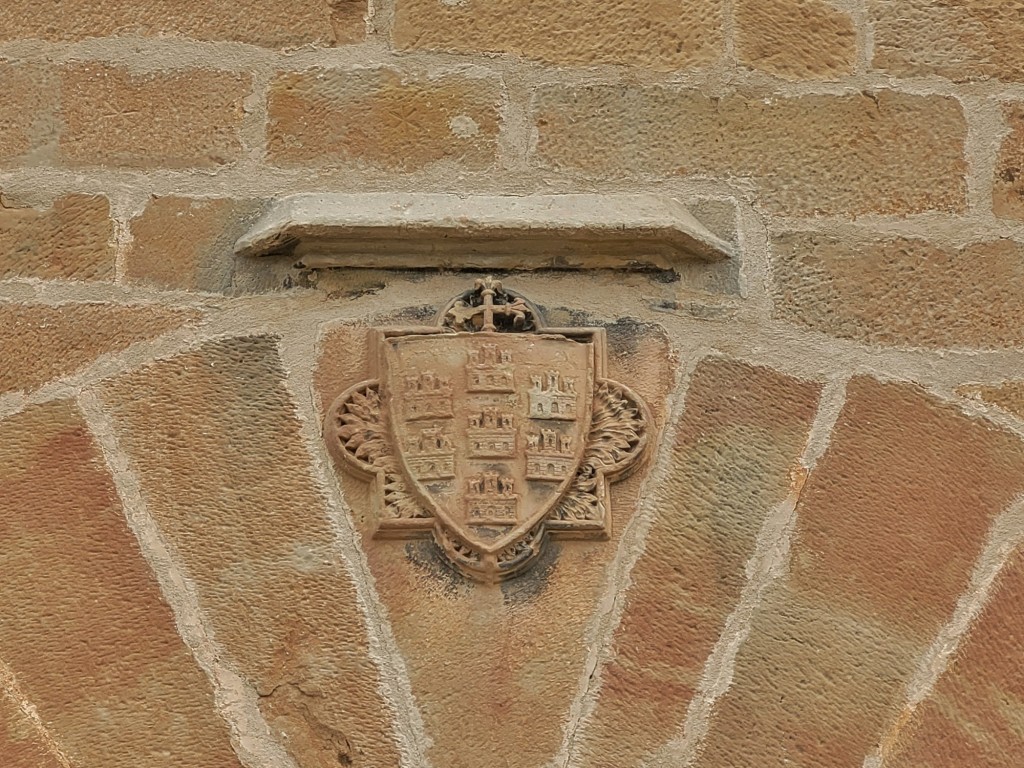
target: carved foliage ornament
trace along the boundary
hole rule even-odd
[[[452,565],[468,577],[492,583],[522,572],[539,556],[548,537],[607,538],[611,522],[607,484],[626,475],[636,465],[647,444],[651,420],[646,405],[633,391],[605,376],[605,334],[602,328],[544,328],[538,311],[523,298],[488,277],[451,302],[440,315],[436,326],[376,329],[370,335],[375,351],[375,378],[354,385],[335,400],[326,414],[324,433],[333,454],[346,466],[374,480],[376,536],[397,538],[431,536]]]

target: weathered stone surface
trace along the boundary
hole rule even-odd
[[[185,3],[172,0],[149,0],[142,2],[127,0],[92,0],[87,3],[64,3],[59,0],[44,0],[31,4],[11,3],[0,7],[0,40],[35,38],[54,41],[69,41],[108,36],[157,37],[177,36],[208,41],[234,41],[275,48],[357,41],[365,37],[365,25],[362,18],[366,10],[365,0],[335,0],[331,2],[316,0],[299,0],[285,4],[263,0],[214,0],[200,4]]]
[[[923,240],[909,239],[858,243],[815,233],[799,232],[782,234],[774,240],[773,277],[774,314],[777,318],[832,335],[869,343],[932,348],[953,347],[999,348],[1024,345],[1024,294],[1018,289],[1024,282],[1024,247],[1010,240],[982,242],[955,249],[937,246]]]
[[[752,93],[714,97],[671,86],[634,87],[625,85],[551,86],[538,87],[532,108],[539,133],[535,159],[544,166],[592,178],[632,178],[694,176],[752,177],[761,192],[761,202],[772,211],[788,215],[885,213],[892,214],[932,210],[963,211],[966,192],[964,150],[966,124],[960,104],[951,97],[911,95],[888,91],[840,96],[822,94],[771,98]]]
[[[874,31],[874,67],[900,76],[940,75],[958,81],[993,78],[1018,82],[1024,79],[1024,62],[1019,55],[1024,42],[1024,21],[1019,3],[992,0],[871,0],[869,11]]]
[[[98,449],[79,414],[69,402],[62,401],[32,408],[0,424],[0,561],[4,575],[0,583],[0,657],[11,667],[20,688],[77,768],[136,768],[141,765],[239,768],[229,743],[226,725],[214,711],[211,687],[177,633],[172,614],[125,521],[121,505]]]
[[[0,327],[5,331],[0,336],[0,392],[33,389],[56,377],[70,375],[102,354],[120,351],[137,342],[155,337],[199,316],[192,310],[174,310],[152,306],[132,306],[76,303],[59,306],[0,304]]]
[[[234,263],[233,246],[236,239],[243,234],[261,207],[261,200],[193,199],[181,197],[160,197],[151,199],[144,212],[131,222],[132,242],[125,259],[125,278],[130,281],[169,289],[227,292],[231,286]]]
[[[237,132],[244,115],[242,102],[249,92],[251,79],[248,75],[204,69],[185,69],[136,74],[122,67],[90,63],[69,66],[62,71],[60,155],[63,163],[74,166],[112,166],[132,168],[213,168],[230,162],[241,156],[242,146]]]
[[[708,358],[701,362],[692,377],[673,449],[673,460],[664,483],[655,492],[656,521],[648,535],[643,554],[633,569],[623,615],[614,637],[613,656],[601,671],[597,707],[578,737],[581,765],[624,768],[643,764],[644,759],[681,731],[686,713],[708,657],[745,582],[744,568],[765,517],[791,493],[791,484],[815,414],[820,385],[787,377],[774,371],[724,359]]]
[[[880,740],[883,728],[899,714],[906,683],[939,628],[947,621],[966,586],[992,520],[1024,489],[1024,445],[1014,435],[969,417],[908,384],[883,384],[865,376],[849,382],[846,404],[836,424],[829,449],[807,481],[799,503],[788,578],[774,586],[755,617],[751,635],[738,654],[731,689],[718,701],[700,768],[754,764],[765,767],[828,768],[859,765]]]
[[[369,656],[365,626],[353,583],[340,557],[324,497],[315,484],[294,406],[283,384],[284,374],[272,337],[248,337],[212,341],[196,351],[145,367],[114,382],[102,394],[136,468],[150,513],[176,551],[195,588],[226,662],[236,668],[260,693],[259,705],[275,734],[303,768],[335,768],[339,765],[389,766],[398,764],[390,713],[379,692],[377,672]]]
[[[1019,551],[1004,568],[980,617],[930,696],[919,706],[886,755],[886,765],[895,768],[999,768],[1020,764],[1024,757],[1024,742],[1021,738],[1020,724],[1024,718],[1024,673],[1020,661],[1024,644],[1021,633],[1021,618],[1024,614],[1024,558]]]
[[[856,61],[856,31],[850,15],[823,0],[738,0],[735,6],[736,52],[738,61],[754,69],[794,80],[813,79],[834,79],[852,72]]]
[[[1019,417],[1024,418],[1024,381],[1010,381],[995,385],[965,385],[958,388],[957,392],[962,395],[978,399],[997,406]]]
[[[4,768],[64,768],[42,735],[18,706],[12,695],[5,691],[0,682],[0,754],[4,759]]]
[[[996,216],[1009,219],[1020,220],[1024,219],[1024,103],[1013,103],[1004,106],[1004,115],[1009,127],[1010,132],[1004,139],[997,159],[993,182],[993,211]]]
[[[279,74],[271,83],[269,96],[268,159],[273,165],[318,167],[360,165],[390,170],[413,171],[443,160],[471,169],[484,169],[495,163],[501,92],[495,80],[454,75],[426,79],[385,69],[365,70],[313,70]]]
[[[611,541],[549,541],[544,558],[523,575],[496,586],[468,582],[448,566],[429,540],[410,542],[369,538],[374,528],[368,483],[342,470],[343,488],[364,537],[363,544],[380,594],[389,611],[393,630],[409,671],[413,691],[433,745],[428,755],[433,765],[455,768],[507,765],[511,768],[540,768],[553,759],[562,741],[564,724],[588,653],[584,633],[604,589],[605,570],[615,552],[622,530],[635,511],[645,468],[612,486],[613,523]],[[609,374],[644,397],[661,427],[665,397],[672,384],[673,369],[664,332],[652,327],[624,320],[608,327]],[[348,386],[366,377],[366,328],[343,326],[332,328],[322,340],[316,385],[322,405],[327,405]],[[408,325],[408,317],[394,322]]]
[[[0,279],[15,277],[31,277],[44,279],[109,280],[114,278],[115,249],[113,242],[113,225],[109,217],[109,203],[103,196],[67,195],[56,200],[47,208],[0,207]]]
[[[621,64],[665,71],[711,63],[724,52],[723,0],[685,0],[669,3],[658,0],[632,0],[610,3],[599,0],[556,0],[552,2],[519,4],[491,0],[469,2],[439,2],[435,0],[398,0],[395,15],[394,42],[399,49],[448,51],[458,53],[505,53],[555,64]]]
[[[59,90],[56,86],[57,77],[49,68],[36,65],[10,64],[0,62],[0,82],[3,86],[4,97],[0,103],[0,162],[6,165],[29,164],[47,160],[54,154],[59,128],[57,113]]]

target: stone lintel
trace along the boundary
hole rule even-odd
[[[468,196],[416,193],[370,193],[366,194],[299,194],[275,201],[235,245],[238,256],[291,255],[305,267],[434,268],[670,269],[684,261],[718,262],[734,258],[735,246],[712,233],[679,200],[648,194],[580,194],[517,196]]]

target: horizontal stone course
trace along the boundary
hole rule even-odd
[[[539,134],[533,160],[541,166],[588,178],[627,179],[686,177],[750,177],[759,189],[759,204],[772,213],[791,215],[903,214],[924,211],[962,211],[966,205],[965,120],[960,104],[951,97],[910,95],[890,90],[843,95],[767,96],[753,92],[710,96],[699,91],[670,86],[595,85],[574,87],[555,85],[538,87],[531,110]]]
[[[931,348],[1010,348],[1024,346],[1024,295],[1019,288],[1024,282],[1024,246],[1011,240],[980,242],[957,248],[936,245],[921,239],[902,238],[862,242],[807,231],[781,234],[774,239],[772,263],[774,316],[780,319],[835,336],[873,344]]]
[[[887,728],[900,717],[906,685],[939,629],[948,621],[968,582],[993,521],[1024,489],[1024,444],[1014,435],[974,418],[906,383],[883,384],[866,376],[849,382],[846,403],[834,429],[831,444],[804,486],[796,512],[796,528],[790,550],[790,574],[773,586],[755,616],[749,638],[739,650],[730,690],[718,701],[701,757],[695,764],[701,768],[726,768],[747,764],[773,768],[857,768],[879,744]]]
[[[857,49],[856,30],[850,14],[823,0],[738,0],[735,4],[736,55],[739,62],[751,68],[792,80],[819,79],[835,79],[852,73],[856,61]]]
[[[66,195],[41,208],[8,206],[0,208],[0,279],[27,278],[85,280],[113,280],[115,271],[114,229],[108,201],[104,196]]]
[[[37,39],[52,41],[75,41],[108,36],[146,37],[180,37],[206,41],[233,41],[275,48],[357,41],[365,35],[363,16],[367,11],[365,0],[335,0],[331,2],[304,0],[282,3],[269,0],[210,0],[200,3],[182,2],[178,0],[94,0],[70,3],[59,0],[38,0],[32,3],[5,3],[0,9],[0,40]]]
[[[241,768],[230,746],[227,725],[215,711],[211,686],[177,633],[172,613],[130,529],[101,453],[80,414],[68,400],[31,408],[0,423],[0,586],[0,658],[10,667],[21,691],[74,768]]]
[[[502,93],[495,79],[475,78],[454,74],[425,79],[388,69],[348,70],[314,70],[278,74],[271,83],[268,101],[267,157],[270,164],[285,167],[315,167],[366,166],[388,171],[416,171],[443,160],[473,170],[482,170],[495,164]]]
[[[190,291],[229,292],[235,267],[233,244],[245,231],[262,207],[262,201],[225,198],[198,199],[169,196],[151,198],[143,212],[130,222],[131,242],[125,257],[124,272],[126,281],[163,288]]]
[[[992,78],[1015,82],[1024,81],[1024,62],[1019,53],[1024,42],[1024,20],[1019,3],[996,0],[870,0],[868,10],[874,38],[874,68],[900,76],[940,75],[957,81]]]
[[[400,50],[430,50],[460,53],[504,53],[554,64],[582,65],[619,64],[663,71],[709,64],[724,53],[724,0],[683,0],[667,3],[656,0],[621,0],[611,3],[600,0],[550,0],[544,3],[510,3],[503,0],[474,0],[470,2],[440,2],[436,0],[397,0],[393,40]]]

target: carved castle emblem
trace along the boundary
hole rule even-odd
[[[493,583],[522,572],[541,552],[548,537],[607,538],[611,526],[608,485],[634,468],[647,443],[650,417],[643,401],[625,386],[606,378],[604,328],[544,328],[538,312],[524,299],[488,277],[447,305],[436,326],[373,330],[376,377],[347,389],[328,409],[324,433],[333,454],[347,466],[375,480],[377,537],[432,537],[451,563],[466,576]]]

